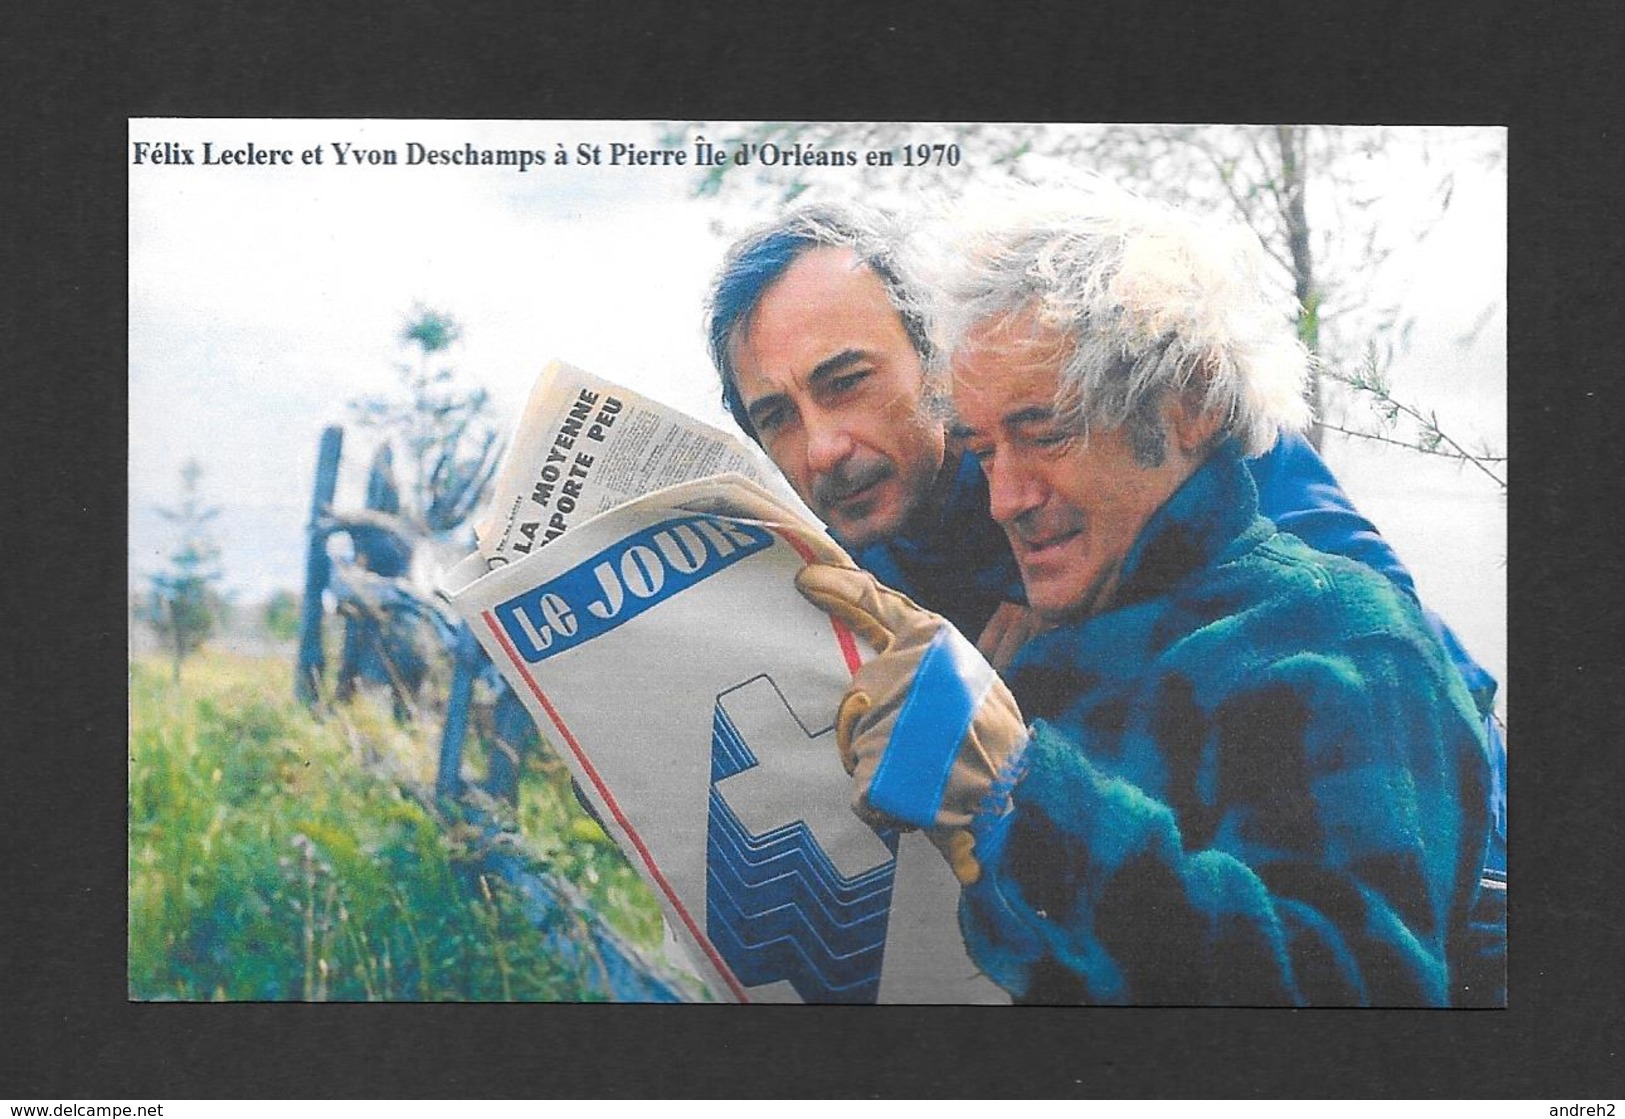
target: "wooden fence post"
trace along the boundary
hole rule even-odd
[[[322,521],[330,511],[335,492],[343,438],[342,428],[335,425],[325,428],[321,437],[308,532],[306,572],[295,683],[295,696],[308,707],[314,707],[320,693],[320,682],[326,664],[322,643],[323,595],[330,579],[331,565],[325,549],[328,533]]]

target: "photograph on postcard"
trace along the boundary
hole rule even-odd
[[[1501,1007],[1507,1003],[1506,131],[1483,127],[702,121],[154,118],[129,121],[129,998],[134,1001],[485,1001]]]

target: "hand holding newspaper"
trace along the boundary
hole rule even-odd
[[[751,450],[729,435],[570,366],[553,362],[539,378],[477,534],[480,549],[451,572],[444,590],[569,767],[612,836],[653,890],[673,928],[717,997],[740,1002],[1003,1002],[1007,998],[970,963],[957,928],[958,884],[924,835],[868,827],[850,809],[851,786],[834,747],[833,718],[852,675],[870,653],[848,629],[805,601],[793,585],[807,562],[851,562]]]

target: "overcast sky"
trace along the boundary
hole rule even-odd
[[[741,198],[695,199],[693,167],[590,166],[576,159],[580,145],[597,145],[606,164],[615,142],[653,149],[661,129],[643,122],[509,122],[149,120],[130,123],[130,572],[133,586],[160,567],[172,540],[152,509],[174,502],[182,463],[193,457],[203,465],[206,496],[224,508],[219,529],[230,585],[247,598],[299,584],[316,440],[324,423],[345,421],[348,400],[395,389],[399,331],[415,302],[449,311],[464,325],[464,341],[447,356],[467,382],[489,388],[498,426],[509,427],[542,365],[557,356],[717,423],[724,423],[699,327],[704,293],[731,231],[748,220]],[[1423,242],[1406,246],[1384,265],[1382,287],[1419,320],[1409,353],[1392,370],[1397,393],[1435,408],[1445,426],[1505,447],[1505,192],[1503,168],[1463,167],[1447,218]],[[1441,568],[1452,553],[1490,559],[1500,572],[1499,616],[1471,625],[1504,635],[1504,502],[1455,467],[1417,472],[1413,459],[1331,446],[1327,454],[1360,500],[1391,507],[1419,484],[1442,488],[1441,502],[1485,511],[1462,524],[1460,542],[1437,558],[1401,548],[1426,586],[1462,580]],[[1438,165],[1424,173],[1403,146],[1369,170],[1398,226],[1411,219]],[[433,150],[501,148],[542,152],[548,162],[528,169],[409,164],[412,143]],[[356,505],[372,436],[349,429],[340,504]],[[247,148],[292,151],[293,166],[203,164],[206,141],[213,155]],[[192,150],[193,165],[133,161],[136,142]],[[818,179],[825,194],[864,194],[857,175],[824,171]],[[395,151],[401,163],[383,167],[356,161],[360,149]],[[1398,540],[1412,506],[1376,519]],[[1491,313],[1470,347],[1458,344],[1488,307]],[[302,165],[303,152],[318,148],[322,164]],[[567,167],[551,162],[561,144],[572,160]],[[339,165],[336,145],[349,145],[350,162]],[[686,129],[687,151],[703,128]],[[967,163],[966,182],[985,172]]]

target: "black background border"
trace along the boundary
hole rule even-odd
[[[1622,17],[1605,3],[1295,5],[1057,4],[840,6],[556,3],[517,21],[501,5],[402,3],[335,9],[310,23],[282,4],[15,4],[2,17],[7,96],[0,166],[11,200],[0,220],[6,376],[5,602],[4,871],[0,1093],[17,1099],[743,1097],[1386,1097],[1595,1099],[1622,1096],[1620,728],[1625,662],[1615,525],[1620,504],[1616,293],[1622,252],[1615,214]],[[1511,1008],[1500,1012],[755,1007],[152,1005],[125,1001],[125,586],[127,119],[163,116],[1164,121],[1490,124],[1509,126],[1509,452],[1519,467],[1510,495],[1509,640],[1517,702],[1511,736]]]

